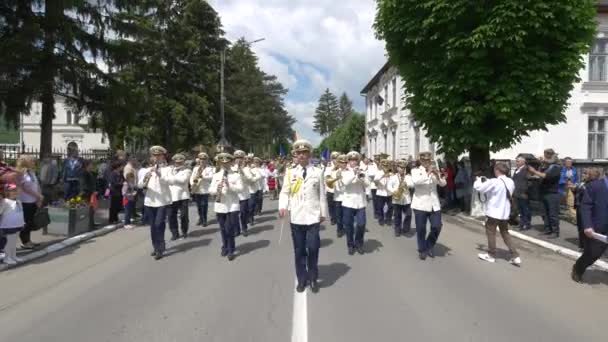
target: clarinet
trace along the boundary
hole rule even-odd
[[[223,174],[222,177],[222,181],[218,186],[217,190],[216,203],[218,203],[222,202],[222,190],[225,183],[227,186],[227,174],[226,169],[224,169],[222,170]]]
[[[143,182],[143,189],[147,189],[148,185],[149,182],[153,174],[157,172],[159,166],[158,162],[154,167],[152,171],[151,169],[144,177]]]

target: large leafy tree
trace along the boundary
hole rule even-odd
[[[547,125],[563,122],[570,92],[583,65],[582,57],[588,50],[597,25],[596,20],[595,0],[480,1],[468,0],[378,0],[375,27],[378,38],[385,40],[391,63],[397,67],[406,84],[407,105],[426,130],[432,141],[438,143],[444,152],[455,155],[468,151],[475,169],[486,165],[490,152],[506,148],[517,142],[530,131],[546,129]]]
[[[92,95],[98,84],[108,83],[107,76],[96,61],[99,58],[104,58],[111,54],[109,32],[120,32],[112,19],[112,14],[136,4],[136,1],[107,0],[91,1],[80,0],[62,1],[24,0],[8,0],[0,2],[0,105],[5,116],[9,121],[17,122],[20,114],[28,114],[32,101],[38,101],[42,104],[40,156],[49,156],[52,150],[52,122],[55,111],[55,97],[60,96],[82,104]]]
[[[320,96],[314,117],[314,123],[313,130],[324,136],[330,134],[338,127],[339,123],[340,108],[338,100],[334,94],[328,89]]]
[[[360,151],[362,140],[365,134],[365,119],[364,115],[354,112],[353,112],[349,118],[332,133],[322,141],[317,149],[319,151],[323,151],[323,149],[327,148],[332,151],[341,151],[344,153],[351,151]]]

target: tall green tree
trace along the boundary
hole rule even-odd
[[[339,99],[339,122],[342,123],[346,122],[353,112],[353,103],[352,101],[344,91],[343,93]]]
[[[324,136],[332,133],[339,125],[340,106],[336,97],[328,88],[320,97],[317,108],[316,109],[314,117],[314,123],[313,130]]]
[[[365,134],[365,116],[354,111],[349,118],[332,133],[324,139],[322,141],[317,149],[319,151],[323,151],[323,149],[327,148],[332,151],[341,151],[345,153],[352,151],[360,151],[362,142]]]
[[[509,147],[534,130],[546,130],[547,125],[563,122],[569,95],[583,65],[582,57],[588,50],[597,26],[595,0],[478,1],[474,0],[378,0],[374,27],[379,38],[385,41],[391,63],[397,67],[407,86],[406,94],[408,106],[427,132],[432,141],[439,144],[444,152],[456,155],[468,151],[475,169],[487,165],[490,151],[497,151]]]
[[[109,83],[109,77],[97,62],[112,55],[112,34],[121,34],[120,28],[113,19],[114,14],[138,5],[139,1],[106,0],[92,1],[77,0],[67,1],[17,0],[7,0],[0,3],[0,103],[7,119],[16,122],[21,114],[28,114],[33,101],[39,101],[42,105],[40,151],[42,157],[50,155],[52,150],[52,122],[55,112],[55,98],[60,95],[79,108],[86,106],[100,85]]]

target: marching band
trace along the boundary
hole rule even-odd
[[[392,225],[396,238],[411,231],[412,215],[415,221],[419,256],[421,260],[434,256],[433,248],[441,231],[441,210],[437,188],[446,185],[445,176],[433,165],[431,152],[420,153],[420,166],[412,168],[406,160],[390,161],[386,155],[378,155],[372,160],[364,159],[356,150],[345,154],[333,152],[327,166],[311,164],[312,145],[304,140],[297,140],[292,147],[293,162],[285,160],[280,167],[281,185],[278,205],[280,217],[288,220],[293,242],[298,293],[309,287],[314,292],[318,292],[318,263],[320,243],[319,226],[327,218],[336,228],[337,238],[346,237],[347,254],[365,254],[364,239],[367,225],[366,208],[371,195],[374,216],[381,226]],[[248,226],[254,224],[254,217],[261,214],[266,175],[266,170],[261,167],[262,159],[238,149],[234,154],[216,153],[213,166],[207,153],[200,152],[192,170],[185,165],[186,157],[179,153],[173,155],[171,167],[166,164],[167,150],[160,146],[152,146],[150,150],[150,167],[143,170],[138,185],[145,193],[144,206],[153,248],[152,256],[159,260],[165,255],[165,221],[168,217],[172,240],[188,237],[189,227],[188,207],[191,198],[195,202],[198,215],[198,225],[207,226],[209,200],[213,198],[213,206],[222,239],[221,256],[233,261],[237,254],[235,238],[241,235],[248,237]],[[425,228],[430,220],[430,234]]]

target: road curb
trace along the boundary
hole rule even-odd
[[[67,238],[60,242],[48,246],[40,250],[31,253],[21,258],[23,261],[15,265],[0,264],[0,272],[18,267],[27,263],[33,260],[41,258],[64,249],[68,247],[73,246],[96,237],[102,236],[114,231],[123,226],[123,224],[116,224],[112,225],[108,225],[94,231],[89,232]]]
[[[547,249],[564,256],[574,260],[578,259],[582,253],[574,250],[556,245],[549,242],[534,238],[510,229],[509,231],[510,235],[519,239]],[[483,228],[484,224],[483,220],[458,213],[459,214],[451,215],[466,221],[480,224]],[[598,260],[592,265],[604,271],[608,271],[608,263],[602,260]]]

